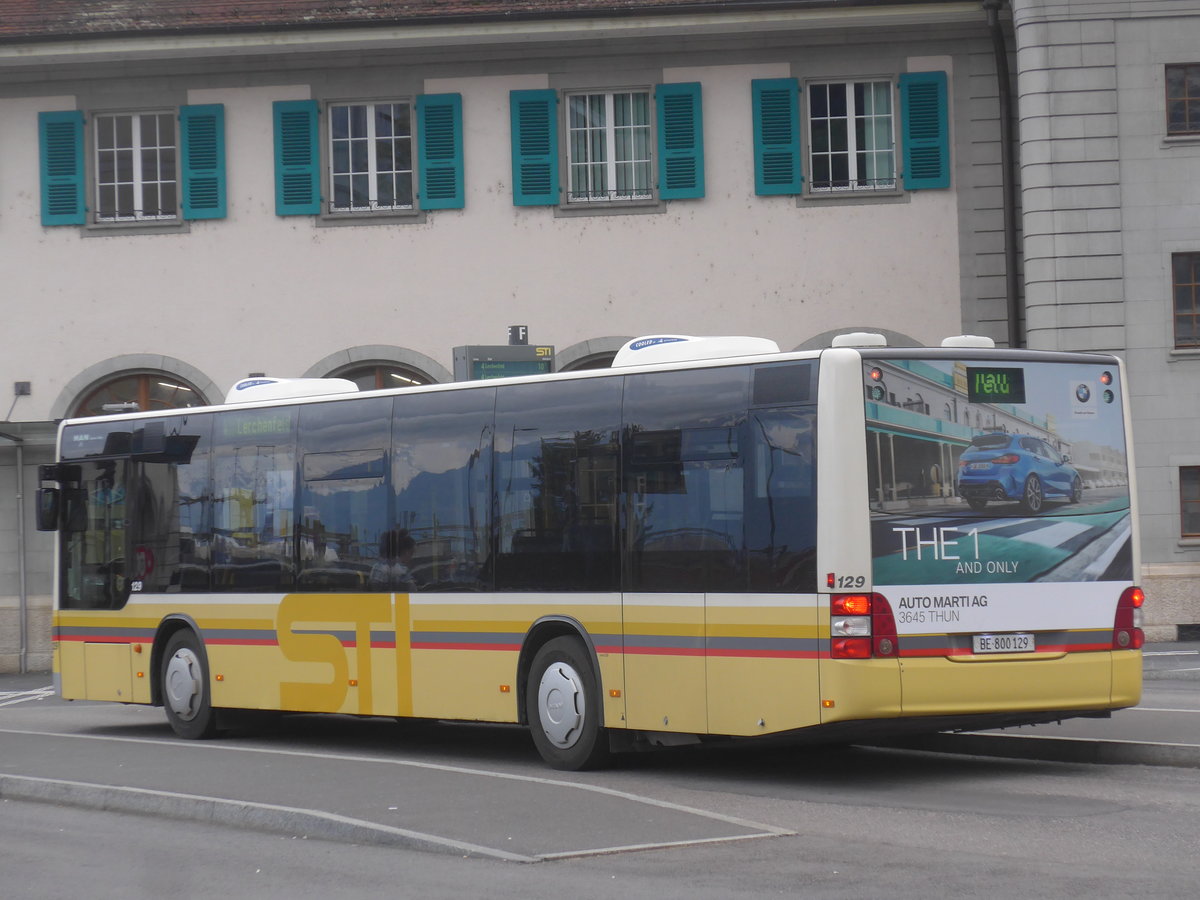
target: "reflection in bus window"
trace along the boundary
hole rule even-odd
[[[780,591],[816,591],[815,419],[816,407],[809,407],[755,410],[751,415],[750,432],[752,473],[748,492],[746,541],[751,590],[767,592]]]
[[[305,591],[356,591],[365,589],[373,566],[379,561],[381,536],[388,527],[386,473],[392,403],[390,398],[352,399],[341,403],[315,403],[300,407],[300,477],[298,511],[298,584]]]
[[[495,392],[491,389],[396,396],[394,403],[392,472],[394,507],[390,528],[404,531],[416,542],[408,575],[420,590],[471,591],[490,589],[491,447]]]
[[[71,512],[68,518],[70,527],[64,536],[63,565],[65,576],[60,604],[63,608],[90,609],[117,609],[123,607],[127,598],[125,571],[127,553],[125,524],[127,501],[125,460],[104,460],[84,463],[79,467],[81,479],[78,486],[67,488]]]
[[[214,521],[212,590],[263,591],[288,590],[295,584],[293,531],[295,464],[295,408],[271,407],[255,410],[224,411],[217,416],[214,443]]]
[[[610,591],[617,590],[617,473],[621,386],[618,379],[588,379],[500,389],[497,405],[496,438],[499,508],[496,586],[498,590],[579,590]]]
[[[749,369],[740,367],[687,372],[665,372],[629,376],[625,386],[625,482],[627,513],[628,587],[634,591],[716,591],[745,589],[743,518],[743,460],[741,450],[748,398]]]

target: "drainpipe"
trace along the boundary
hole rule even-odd
[[[1017,263],[1016,183],[1015,161],[1012,148],[1012,126],[1013,104],[1007,48],[1003,29],[999,20],[999,11],[1005,0],[981,0],[992,40],[997,75],[1000,128],[1003,226],[1006,286],[1006,305],[1008,324],[1008,345],[1014,349],[1024,345],[1021,325],[1022,309]]]
[[[25,550],[26,538],[26,526],[23,493],[24,479],[23,439],[0,431],[0,437],[12,441],[16,450],[16,486],[15,495],[17,510],[17,551],[19,575],[19,674],[27,674],[28,642],[28,606],[26,556]]]

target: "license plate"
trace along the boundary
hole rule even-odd
[[[1037,649],[1033,633],[1012,633],[1010,634],[981,634],[973,636],[973,652],[977,654],[1033,652]]]
[[[976,462],[968,464],[967,468],[971,470],[983,470],[991,468],[991,463],[983,462]]]

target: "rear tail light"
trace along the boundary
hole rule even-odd
[[[995,458],[990,461],[994,464],[1016,464],[1020,458],[1017,454],[1013,454],[1009,453]]]
[[[1112,641],[1112,650],[1140,649],[1144,645],[1143,618],[1144,593],[1140,587],[1133,586],[1126,589],[1119,599],[1115,617]]]
[[[835,659],[861,659],[898,656],[899,648],[894,615],[886,598],[876,593],[866,594],[836,594],[831,597],[831,633],[830,656]]]

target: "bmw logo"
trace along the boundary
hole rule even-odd
[[[1085,383],[1081,383],[1076,386],[1075,393],[1076,399],[1081,403],[1086,403],[1089,401],[1091,394],[1089,386]]]

